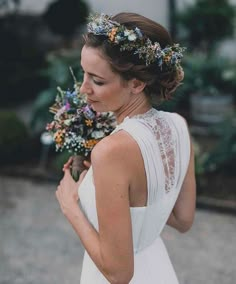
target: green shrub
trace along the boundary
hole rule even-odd
[[[0,163],[16,161],[23,158],[25,151],[26,153],[27,147],[26,142],[29,137],[27,129],[25,125],[17,116],[14,112],[2,111],[0,113],[0,134],[1,132],[0,139]]]
[[[212,128],[212,132],[219,134],[219,140],[216,146],[206,155],[205,160],[203,164],[204,171],[207,173],[216,172],[223,172],[230,175],[235,175],[236,151],[236,112],[234,115],[230,116],[221,123]]]
[[[193,54],[191,55],[187,54],[183,60],[183,67],[185,74],[182,86],[176,92],[180,91],[183,93],[182,98],[186,100],[186,107],[189,107],[189,95],[200,93],[199,94],[211,96],[213,97],[217,95],[232,95],[235,103],[236,103],[236,61],[223,57],[217,56],[213,56],[210,58],[205,57],[207,56]],[[184,101],[182,99],[181,103]]]

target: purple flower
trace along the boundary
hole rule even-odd
[[[91,120],[94,119],[95,115],[93,111],[92,111],[88,105],[86,105],[83,109],[84,115],[86,118]]]
[[[66,110],[69,110],[70,109],[70,105],[69,102],[66,102],[65,107]]]

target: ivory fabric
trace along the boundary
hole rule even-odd
[[[134,275],[130,283],[135,284],[151,283],[160,284],[178,284],[177,278],[166,249],[160,235],[177,200],[188,167],[190,156],[190,141],[187,126],[183,118],[179,114],[160,111],[153,108],[144,114],[135,116],[131,118],[126,117],[122,123],[118,125],[111,135],[118,131],[123,130],[129,133],[139,146],[143,158],[147,180],[148,196],[147,205],[143,207],[130,207],[132,225],[134,258]],[[79,188],[80,203],[81,207],[88,219],[97,231],[99,231],[96,207],[95,188],[93,180],[93,171],[91,166]],[[80,284],[102,284],[109,283],[106,279],[100,272],[87,253],[85,251]]]

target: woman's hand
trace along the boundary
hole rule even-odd
[[[90,168],[91,164],[90,158],[84,159],[84,157],[80,156],[76,156],[77,160],[76,165],[79,169],[79,172],[83,172],[84,170],[88,170]],[[67,168],[72,168],[73,170],[73,161],[74,157],[70,157],[66,164],[64,164],[63,171]]]
[[[84,162],[83,163],[87,170],[88,169],[89,169],[91,165],[91,161],[89,160],[84,160]]]
[[[62,212],[66,215],[69,211],[73,210],[73,208],[78,207],[78,198],[79,200],[78,192],[78,188],[80,184],[84,178],[88,170],[84,170],[80,175],[80,179],[76,182],[75,182],[71,175],[70,171],[70,167],[73,159],[71,157],[66,164],[65,163],[63,168],[64,174],[64,176],[60,182],[59,186],[57,187],[56,196],[61,208]]]

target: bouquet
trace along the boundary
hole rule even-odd
[[[99,113],[93,110],[86,102],[86,95],[80,93],[80,89],[81,83],[77,82],[72,70],[71,70],[74,81],[74,87],[72,91],[69,90],[65,91],[58,87],[55,102],[49,109],[50,112],[54,114],[54,120],[47,124],[46,129],[52,136],[56,146],[56,151],[67,151],[73,154],[73,159],[71,172],[74,179],[77,180],[82,169],[82,162],[85,158],[89,160],[92,149],[100,140],[111,133],[114,129],[116,125],[115,118],[111,112],[103,113]]]

